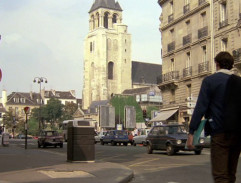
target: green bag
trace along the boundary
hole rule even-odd
[[[207,121],[207,119],[203,119],[205,120],[201,120],[201,122],[197,130],[194,132],[193,143],[194,146],[199,144],[199,142],[200,136],[202,132],[204,129],[204,127]]]

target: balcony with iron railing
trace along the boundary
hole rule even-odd
[[[189,34],[183,37],[183,46],[189,43],[191,43],[192,39],[190,38],[192,38],[192,34]]]
[[[237,48],[239,49],[233,50],[232,54],[233,52],[234,62],[235,64],[240,63],[241,63],[241,48]]]
[[[200,39],[206,36],[208,36],[208,26],[206,26],[198,30],[198,39]]]
[[[169,72],[165,74],[163,74],[162,79],[163,82],[173,81],[174,80],[178,80],[179,78],[179,71],[172,71],[170,72]]]
[[[226,19],[220,22],[219,23],[219,28],[220,28],[224,27],[228,25],[228,19]]]
[[[172,14],[168,16],[168,23],[171,23],[174,19],[174,15]]]
[[[185,78],[191,76],[192,76],[192,66],[188,67],[183,69],[183,77]]]
[[[190,4],[186,4],[183,8],[183,13],[185,14],[190,11]]]
[[[205,0],[199,0],[199,6],[205,3],[207,1]]]
[[[175,41],[174,41],[170,43],[169,43],[167,47],[168,51],[169,52],[170,52],[174,50],[175,50]]]
[[[198,64],[198,73],[200,74],[205,73],[210,71],[209,66],[209,61],[205,61],[205,62]]]

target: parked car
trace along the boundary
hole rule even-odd
[[[141,144],[145,146],[146,144],[146,138],[150,130],[151,129],[143,129],[140,131],[140,135],[134,136],[133,139],[133,145],[136,146],[136,144]]]
[[[128,136],[128,132],[124,130],[109,130],[111,131],[107,131],[107,133],[100,139],[101,145],[107,144],[109,143],[113,146],[114,146],[118,143],[121,144],[121,143],[126,146],[128,145],[129,140]]]
[[[179,150],[188,151],[192,151],[186,148],[185,148],[188,135],[183,125],[175,124],[171,124],[173,125],[162,125],[154,126],[149,133],[146,139],[147,145],[147,153],[150,154],[155,150],[166,150],[168,155],[172,155],[179,151]],[[196,155],[200,155],[204,146],[204,139],[200,137],[199,144],[195,147],[194,151]]]
[[[108,132],[104,131],[102,131],[98,132],[95,136],[95,143],[101,142],[100,141],[100,139]]]
[[[25,134],[19,134],[14,138],[19,139],[25,139]],[[33,139],[33,136],[29,135],[27,135],[27,139]]]
[[[39,136],[38,139],[38,147],[39,149],[42,145],[44,147],[49,146],[53,146],[55,147],[60,146],[60,148],[63,148],[63,137],[56,131],[42,131]]]

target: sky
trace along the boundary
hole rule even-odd
[[[43,77],[47,78],[48,83],[44,83],[40,86],[47,90],[66,91],[75,90],[77,98],[82,98],[83,78],[84,40],[89,31],[89,16],[88,12],[93,4],[94,0],[0,0],[0,33],[1,37],[0,44],[0,68],[2,71],[2,80],[0,83],[0,90],[6,90],[8,95],[14,92],[39,92],[40,88],[39,84],[33,82],[35,77]],[[151,63],[161,64],[161,35],[159,29],[161,9],[156,0],[118,0],[119,3],[123,10],[122,14],[123,18],[122,23],[128,26],[128,31],[132,36],[132,60]]]

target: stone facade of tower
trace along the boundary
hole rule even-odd
[[[114,0],[95,0],[89,12],[89,32],[84,41],[84,85],[83,89],[82,104],[83,109],[88,109],[92,101],[109,100],[112,94],[121,94],[126,89],[132,88],[131,69],[131,35],[127,31],[127,25],[122,24],[122,10],[118,2]]]

